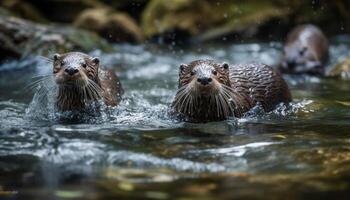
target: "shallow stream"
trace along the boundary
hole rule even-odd
[[[125,93],[123,101],[117,109],[107,111],[102,116],[79,123],[60,122],[42,114],[47,108],[32,101],[34,93],[25,89],[33,76],[51,73],[51,64],[39,57],[9,62],[0,66],[0,199],[178,199],[227,199],[250,198],[292,199],[299,198],[309,199],[328,198],[348,198],[350,193],[350,82],[307,76],[285,76],[291,89],[294,101],[289,109],[281,105],[271,113],[264,114],[258,107],[244,118],[204,124],[183,123],[171,118],[167,114],[168,108],[176,91],[179,65],[197,59],[211,59],[235,63],[258,61],[274,66],[279,60],[281,44],[276,42],[271,43],[231,44],[207,44],[184,49],[176,47],[148,45],[142,46],[116,45],[114,53],[104,54],[97,50],[89,54],[101,57],[102,64],[112,69],[120,76]],[[350,55],[350,39],[338,37],[332,41],[330,66]]]

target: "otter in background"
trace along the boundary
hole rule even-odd
[[[179,82],[179,87],[172,104],[172,109],[187,121],[194,122],[203,122],[224,120],[230,117],[242,117],[243,114],[259,103],[263,107],[265,111],[270,111],[274,109],[276,105],[282,102],[287,103],[292,100],[290,91],[286,83],[280,74],[267,65],[261,64],[228,65],[227,63],[219,63],[209,60],[199,60],[186,64],[180,65]]]
[[[116,75],[110,70],[105,70],[100,67],[100,60],[79,52],[70,52],[63,54],[55,54],[53,60],[53,74],[55,82],[58,87],[58,92],[55,100],[57,111],[80,111],[87,107],[88,105],[101,99],[104,101],[107,106],[117,106],[121,99],[123,92],[121,85]]]
[[[280,70],[285,73],[295,73],[299,74],[303,73],[315,75],[323,75],[325,72],[325,64],[328,59],[329,44],[326,37],[319,28],[313,25],[300,25],[295,28],[288,34],[286,42],[284,46],[283,52],[283,56],[282,61],[280,65]]]

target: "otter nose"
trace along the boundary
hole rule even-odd
[[[210,83],[211,81],[212,83],[212,78],[202,77],[204,78],[198,78],[197,81],[203,85],[206,85]]]
[[[79,70],[75,68],[71,67],[69,67],[65,69],[65,72],[72,76],[73,75],[77,73],[78,73]]]

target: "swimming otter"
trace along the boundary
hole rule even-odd
[[[121,95],[123,94],[123,90],[117,76],[110,70],[104,70],[100,68],[100,60],[79,52],[70,52],[63,54],[55,54],[53,58],[53,71],[54,79],[58,87],[58,92],[56,100],[56,106],[59,111],[80,111],[87,107],[90,103],[98,101],[99,99],[103,99],[106,105],[111,106],[117,106],[121,99]]]
[[[179,88],[171,106],[174,111],[184,117],[186,121],[197,122],[203,122],[224,120],[230,117],[242,117],[242,115],[258,103],[260,103],[265,111],[271,111],[275,106],[281,102],[287,103],[291,101],[291,95],[288,86],[280,74],[267,65],[261,64],[228,65],[227,63],[220,64],[210,60],[198,60],[190,63],[180,65],[179,82]]]
[[[281,64],[280,69],[282,72],[289,73],[304,73],[318,75],[323,75],[325,71],[325,63],[327,62],[329,45],[328,41],[326,37],[319,28],[313,25],[300,25],[295,28],[288,34],[286,42],[284,46],[284,53]]]

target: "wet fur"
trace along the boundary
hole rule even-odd
[[[187,121],[196,122],[203,122],[224,120],[230,117],[242,117],[244,113],[248,111],[258,103],[261,104],[265,111],[270,111],[278,104],[282,102],[287,103],[291,101],[291,95],[288,87],[281,75],[268,66],[261,64],[257,64],[235,65],[229,66],[226,64],[220,64],[210,60],[199,60],[194,61],[187,65],[181,65],[179,77],[179,89],[176,94],[171,107],[177,113]],[[207,68],[206,70],[216,71],[216,75],[212,74],[210,76],[213,80],[209,90],[200,92],[196,84],[197,75],[192,72],[200,67]],[[225,65],[227,65],[228,69],[225,69]]]
[[[112,71],[101,69],[99,62],[95,62],[94,58],[82,53],[76,52],[72,52],[56,56],[53,61],[53,66],[54,78],[58,86],[58,92],[56,100],[56,106],[59,111],[79,111],[84,109],[93,102],[95,102],[101,99],[104,101],[107,106],[117,106],[121,99],[123,92],[120,82],[117,77]],[[79,69],[79,76],[72,78],[67,74],[65,73],[64,69],[73,65]]]

